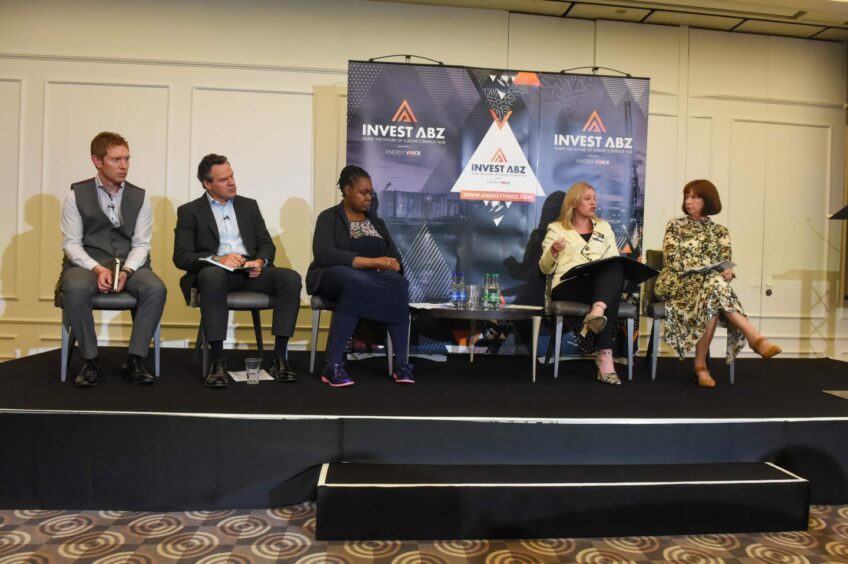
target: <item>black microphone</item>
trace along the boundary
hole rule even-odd
[[[228,220],[231,218],[227,215],[226,214],[223,218],[223,220]]]

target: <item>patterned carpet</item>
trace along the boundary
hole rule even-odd
[[[321,542],[315,540],[315,504],[307,503],[278,509],[245,511],[200,511],[176,513],[37,511],[0,511],[0,564],[64,562],[75,561],[103,564],[165,562],[219,563],[288,562],[307,564],[372,562],[397,564],[462,563],[509,564],[557,562],[608,563],[634,562],[737,563],[761,562],[784,563],[848,562],[848,506],[812,506],[808,531],[760,534],[719,534],[666,537],[635,537],[596,539],[551,539],[547,540],[411,542],[383,541],[355,542]]]

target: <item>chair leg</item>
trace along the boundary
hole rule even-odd
[[[393,344],[390,336],[387,330],[386,335],[386,350],[388,369],[388,371],[390,378],[393,373]]]
[[[734,385],[735,379],[735,358],[734,358],[730,365],[729,369],[730,371],[730,383]]]
[[[555,334],[554,357],[554,379],[558,378],[558,372],[560,357],[563,322],[563,316],[557,316],[555,323]]]
[[[319,326],[321,314],[321,310],[315,309],[312,313],[311,344],[310,342],[310,354],[309,373],[313,374],[314,372]]]
[[[198,331],[195,343],[195,351],[194,360],[196,363],[202,352],[203,332],[202,326],[203,324],[202,318],[198,326]]]
[[[199,333],[200,337],[201,348],[202,366],[202,378],[206,378],[208,373],[209,367],[209,345],[207,341],[206,335],[201,326]]]
[[[634,319],[627,319],[627,334],[628,366],[628,381],[632,381],[633,375],[633,367],[634,361],[633,357],[634,341],[633,343],[634,335],[634,325],[635,323]]]
[[[154,374],[157,379],[160,375],[160,365],[161,331],[161,323],[157,323],[156,329],[154,333]]]
[[[259,356],[261,359],[264,355],[262,333],[260,313],[260,310],[254,308],[251,312],[254,329]]]
[[[474,358],[474,353],[476,341],[476,322],[473,318],[471,321],[470,319],[469,336],[468,343],[470,359],[469,361],[473,364]]]
[[[651,367],[651,377],[652,381],[655,380],[656,374],[657,362],[659,343],[659,337],[661,326],[661,319],[654,319],[652,324],[651,339],[652,344]]]
[[[61,364],[60,375],[61,381],[65,383],[72,350],[71,337],[71,329],[65,323],[64,319],[63,319],[61,331]]]

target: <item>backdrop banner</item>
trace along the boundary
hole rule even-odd
[[[362,166],[372,177],[378,200],[377,213],[386,221],[403,257],[412,302],[446,302],[452,271],[464,272],[466,284],[480,284],[486,273],[498,273],[503,302],[543,305],[545,280],[537,267],[546,226],[557,218],[565,192],[574,182],[585,181],[597,188],[598,214],[612,224],[621,253],[637,259],[641,257],[649,79],[558,74],[460,67],[350,61],[348,74],[347,163]],[[466,349],[469,327],[438,323],[414,325],[417,352],[454,352]],[[530,333],[529,324],[480,324],[479,352],[523,353]],[[571,352],[592,346],[568,334],[563,348]]]

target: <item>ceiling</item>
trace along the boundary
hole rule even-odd
[[[678,26],[682,25],[704,29],[784,36],[820,40],[848,42],[848,0],[683,0],[661,1],[617,0],[382,0],[392,2],[502,10],[517,13],[592,20],[607,20]]]

